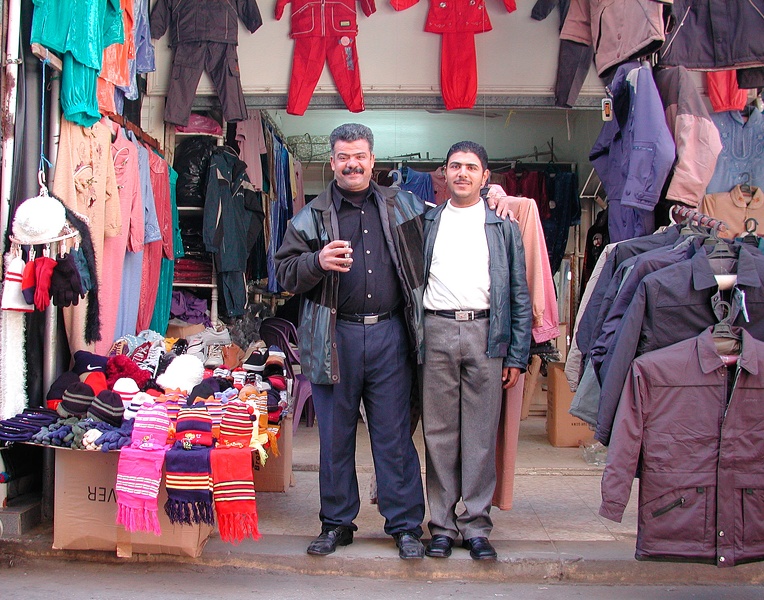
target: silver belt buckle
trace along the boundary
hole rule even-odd
[[[379,319],[379,315],[368,315],[363,317],[363,324],[366,325],[374,324],[378,323]]]
[[[455,316],[455,321],[465,321],[474,320],[475,316],[474,311],[470,310],[458,310],[454,312]]]

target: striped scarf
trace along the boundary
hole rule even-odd
[[[249,537],[255,540],[260,539],[252,465],[252,450],[248,447],[229,446],[212,449],[211,458],[214,500],[219,532],[222,540],[237,544]]]
[[[210,454],[211,450],[209,447],[194,445],[188,449],[184,448],[182,441],[176,441],[175,445],[167,452],[165,462],[167,499],[164,508],[172,524],[181,523],[191,524],[201,523],[214,524]]]

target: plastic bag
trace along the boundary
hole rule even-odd
[[[176,186],[176,200],[178,206],[192,206],[203,207],[206,193],[206,178],[211,155],[216,145],[215,139],[207,136],[196,136],[183,140],[177,147],[173,167],[178,174],[178,178]]]

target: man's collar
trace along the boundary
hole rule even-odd
[[[342,189],[338,186],[336,180],[331,183],[331,190],[332,200],[334,204],[336,210],[339,211],[343,200],[346,199]],[[371,184],[366,191],[366,198],[373,198],[373,190]]]

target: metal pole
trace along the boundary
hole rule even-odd
[[[13,178],[13,162],[15,143],[15,132],[18,74],[20,59],[20,20],[21,0],[9,0],[8,9],[8,15],[7,42],[5,60],[5,95],[2,100],[1,123],[3,137],[2,146],[2,173],[0,177],[0,239],[5,239],[6,232],[9,220]]]

